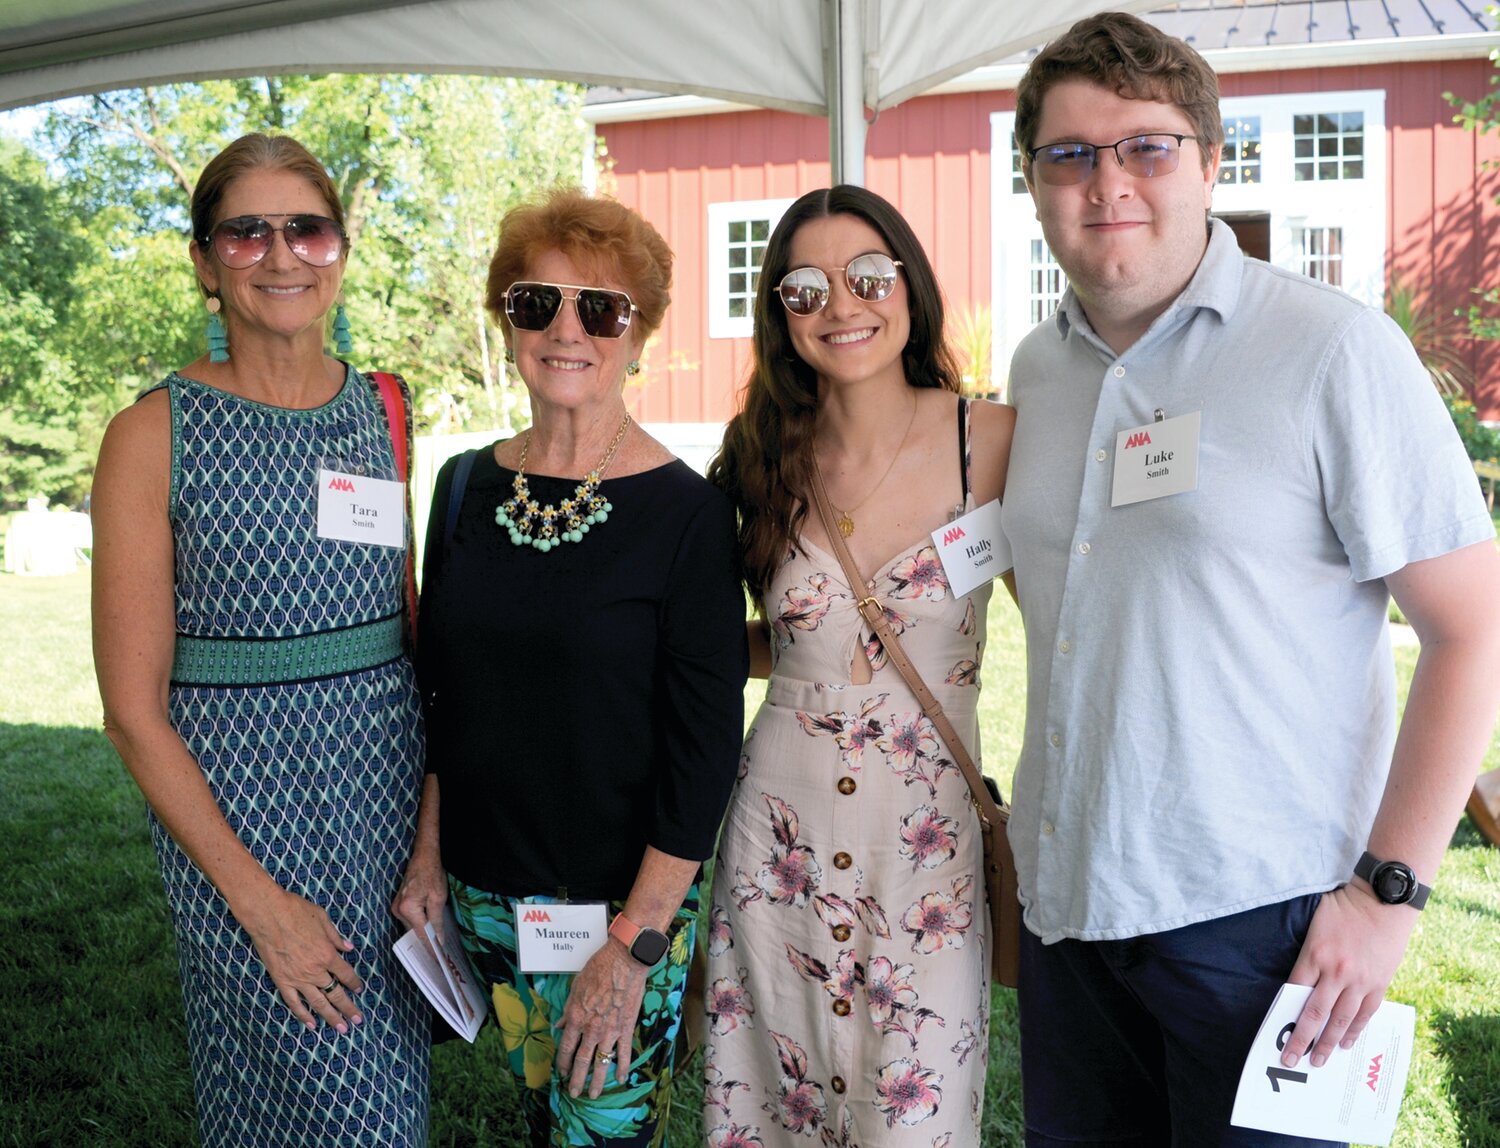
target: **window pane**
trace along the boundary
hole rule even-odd
[[[1363,113],[1358,111],[1343,112],[1340,116],[1342,131],[1346,133],[1363,133]]]
[[[1295,115],[1293,119],[1294,129],[1294,134],[1301,135],[1307,135],[1312,133],[1313,129],[1313,118],[1308,115]]]
[[[766,247],[766,243],[759,243],[750,245],[750,249],[751,266],[757,268],[763,264]]]
[[[747,275],[743,273],[736,273],[729,276],[729,291],[733,294],[744,294],[747,289]]]
[[[729,239],[731,243],[744,243],[746,236],[746,223],[743,221],[731,221],[728,226]]]
[[[1320,114],[1317,118],[1317,134],[1322,135],[1337,134],[1339,130],[1339,120],[1337,114]]]
[[[754,241],[764,241],[768,239],[770,227],[768,220],[753,220],[750,225],[751,229],[750,238]]]
[[[1314,153],[1314,141],[1310,138],[1299,138],[1295,140],[1295,156],[1299,158],[1311,157]]]
[[[1310,163],[1297,163],[1295,166],[1295,179],[1299,181],[1313,180],[1313,165]]]
[[[732,268],[740,268],[745,266],[747,255],[746,249],[742,246],[732,246],[728,252],[728,265]]]
[[[1363,152],[1363,135],[1355,135],[1344,138],[1343,154],[1346,156],[1362,156]]]
[[[1318,155],[1321,157],[1337,157],[1339,154],[1339,141],[1338,137],[1323,137],[1318,139]]]
[[[743,297],[733,297],[728,300],[728,313],[731,318],[743,318],[748,315],[747,302]]]
[[[1343,178],[1347,180],[1352,180],[1363,179],[1363,165],[1361,160],[1354,160],[1352,161],[1346,161],[1343,165]]]

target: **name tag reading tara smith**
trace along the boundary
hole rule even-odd
[[[404,546],[405,536],[403,485],[399,482],[320,469],[317,518],[317,533],[320,538],[398,548]]]
[[[519,963],[523,972],[578,972],[607,941],[607,906],[602,902],[537,903],[533,902],[518,902],[514,904]]]
[[[1118,432],[1116,439],[1111,506],[1117,507],[1194,490],[1197,484],[1201,411],[1191,413]]]

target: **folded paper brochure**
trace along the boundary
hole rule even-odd
[[[485,992],[459,940],[459,929],[450,906],[444,903],[441,938],[431,922],[426,923],[423,931],[409,930],[394,944],[394,953],[429,1001],[448,1024],[472,1044],[488,1010]]]

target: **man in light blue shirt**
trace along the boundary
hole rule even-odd
[[[1003,513],[1028,640],[1028,713],[1010,830],[1025,911],[1020,995],[1028,1145],[1282,1145],[1314,1142],[1228,1127],[1235,1086],[1259,1021],[1285,981],[1315,986],[1282,1059],[1288,1068],[1353,1044],[1396,971],[1489,739],[1500,680],[1500,565],[1493,526],[1453,425],[1408,342],[1385,316],[1320,283],[1242,256],[1227,225],[1207,220],[1223,140],[1215,76],[1190,47],[1130,16],[1109,13],[1083,21],[1035,57],[1017,93],[1016,137],[1044,236],[1071,283],[1056,315],[1026,337],[1011,366],[1011,394],[1018,413]],[[1385,615],[1392,594],[1423,642],[1400,731]]]

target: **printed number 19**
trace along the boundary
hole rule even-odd
[[[1273,1091],[1279,1093],[1281,1081],[1304,1083],[1308,1080],[1308,1073],[1291,1070],[1277,1066],[1268,1066],[1266,1072],[1271,1084]],[[1276,1046],[1278,1050],[1284,1049],[1286,1041],[1295,1029],[1295,1021],[1285,1025],[1278,1034],[1276,1040]]]

